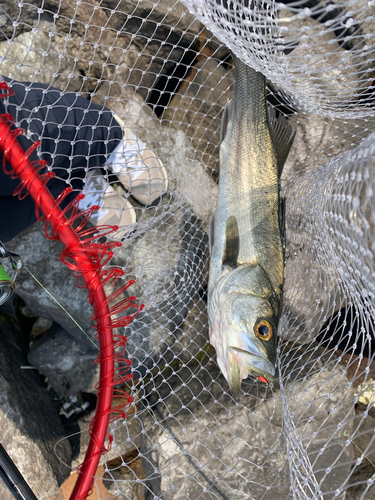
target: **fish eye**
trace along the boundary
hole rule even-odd
[[[254,331],[255,329],[255,334],[259,339],[267,341],[270,340],[273,335],[273,328],[271,324],[271,323],[266,320],[260,320],[255,326]]]

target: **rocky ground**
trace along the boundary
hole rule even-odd
[[[165,498],[176,498],[176,491],[189,492],[189,498],[200,498],[216,476],[226,478],[224,485],[217,483],[217,494],[226,499],[241,477],[248,477],[249,466],[255,467],[249,487],[252,492],[257,483],[258,495],[264,495],[269,481],[270,493],[287,498],[289,489],[289,467],[286,461],[286,444],[282,427],[280,390],[277,384],[271,392],[249,385],[241,396],[235,400],[222,388],[226,385],[212,357],[214,351],[201,349],[196,359],[188,356],[155,369],[126,390],[138,395],[136,403],[129,408],[126,422],[118,421],[110,428],[114,438],[113,448],[105,456],[105,463],[97,470],[99,495],[91,498],[128,498],[142,500],[151,492],[158,497],[163,490]],[[39,478],[29,472],[35,470],[45,470],[44,484],[51,493],[65,480],[58,492],[44,497],[53,500],[67,500],[74,485],[74,473],[70,476],[70,470],[82,462],[88,443],[88,426],[95,409],[95,394],[80,391],[73,396],[62,397],[51,386],[48,378],[40,377],[27,360],[28,341],[39,329],[37,319],[17,297],[0,318],[2,345],[6,345],[6,355],[0,364],[3,380],[2,387],[3,445],[18,459],[17,447],[22,446],[22,456],[32,462],[18,461],[18,466],[41,499],[44,495],[39,489]],[[300,359],[293,355],[294,346],[289,356],[292,362],[290,372],[296,381],[303,381],[308,390],[304,391],[289,378],[284,383],[306,396],[298,401],[299,415],[295,423],[307,437],[315,430],[320,436],[309,449],[312,457],[322,444],[331,443],[316,466],[317,471],[339,456],[335,473],[325,479],[325,490],[334,490],[350,474],[352,462],[359,460],[350,481],[359,483],[349,491],[345,499],[358,498],[357,494],[366,490],[366,481],[372,477],[375,449],[371,438],[375,413],[369,406],[359,403],[353,408],[354,390],[346,388],[350,379],[355,387],[361,383],[359,363],[368,364],[368,360],[345,356],[340,363],[332,362],[332,357],[322,351],[314,354],[315,364],[309,353]],[[318,406],[323,397],[332,401],[325,401],[328,408],[342,402],[332,416],[333,422],[341,421],[346,429],[339,433],[311,404],[315,397]],[[230,473],[230,465],[234,458],[245,460],[243,473],[239,465]],[[346,434],[356,437],[351,448],[344,448]],[[195,314],[187,317],[185,325],[198,320],[199,300]],[[258,463],[267,463],[268,472],[256,472]],[[70,466],[65,468],[59,460],[52,460],[56,455]],[[17,394],[12,393],[13,381],[17,383]],[[309,414],[310,427],[306,429],[304,424]],[[153,474],[153,470],[163,470],[163,475]],[[345,374],[343,362],[350,367]],[[371,376],[375,376],[375,368],[371,366]],[[9,364],[8,374],[3,369]],[[371,487],[366,498],[371,498]],[[113,407],[119,403],[114,398]],[[10,426],[10,415],[14,423]]]
[[[98,473],[99,497],[146,499],[163,494],[163,498],[175,498],[179,488],[191,498],[211,498],[207,488],[211,483],[218,498],[229,498],[230,492],[241,486],[243,495],[256,491],[257,498],[287,498],[290,484],[287,443],[283,432],[281,388],[276,384],[272,393],[250,385],[236,401],[228,395],[226,383],[218,371],[208,341],[206,290],[208,267],[208,225],[215,207],[218,186],[220,121],[223,107],[234,91],[234,75],[228,50],[195,20],[180,2],[168,0],[159,3],[109,0],[80,2],[45,0],[40,12],[38,0],[31,1],[21,7],[18,1],[0,0],[0,52],[3,74],[20,80],[45,82],[65,91],[77,92],[117,112],[156,153],[168,170],[171,190],[157,206],[145,208],[132,199],[137,215],[137,230],[112,261],[138,282],[128,291],[147,306],[127,330],[127,352],[136,381],[134,391],[140,394],[125,423],[117,422],[113,426],[114,446],[102,461]],[[17,279],[17,295],[0,310],[0,402],[1,440],[40,499],[66,500],[75,480],[69,472],[83,460],[88,441],[88,426],[96,404],[95,386],[98,376],[90,307],[84,290],[77,288],[69,270],[59,260],[61,244],[44,239],[42,223],[38,223],[12,240],[7,247],[21,255],[27,267],[76,321],[72,320],[25,269]],[[310,409],[308,431],[304,428],[303,417],[294,421],[305,440],[309,432],[320,434],[310,448],[311,460],[325,443],[332,443],[316,462],[314,470],[326,468],[338,456],[337,467],[324,478],[318,474],[326,491],[333,491],[351,474],[350,482],[358,483],[338,498],[355,499],[367,489],[366,498],[375,498],[370,480],[373,474],[374,448],[372,443],[373,409],[358,404],[339,408],[321,433],[322,417]],[[283,174],[284,189],[295,175],[303,175],[343,150],[356,146],[374,127],[373,119],[337,121],[292,108],[279,90],[268,81],[268,101],[287,114],[298,134]],[[310,306],[318,299],[332,315],[347,305],[333,278],[329,285],[321,279],[319,262],[308,262],[300,246],[303,227],[288,233],[286,280],[286,318],[294,318],[287,324],[300,344],[309,345],[328,319]],[[327,406],[336,407],[329,393],[337,389],[323,381],[339,381],[336,396],[347,402],[354,400],[353,388],[375,374],[371,356],[363,358],[336,350],[338,364],[319,364],[320,373],[317,377],[297,363],[297,371],[306,391],[299,404],[306,409],[314,397],[311,387],[322,387]],[[345,447],[345,438],[332,430],[332,420],[349,420],[345,431],[356,437],[353,445]],[[5,500],[11,499],[0,483],[0,497]],[[309,29],[316,29],[317,22],[306,21]],[[347,55],[348,50],[338,45],[337,50]]]

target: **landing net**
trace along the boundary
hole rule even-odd
[[[57,88],[62,96],[72,93],[113,112],[124,130],[131,130],[127,160],[138,155],[144,172],[149,168],[147,153],[157,160],[157,170],[165,169],[168,181],[167,192],[151,203],[137,201],[136,182],[120,183],[107,150],[107,163],[93,164],[85,152],[79,162],[67,153],[64,164],[69,176],[54,167],[53,150],[49,158],[49,168],[77,193],[76,178],[88,182],[94,173],[104,178],[102,193],[110,186],[123,197],[123,205],[112,205],[123,231],[123,247],[114,250],[113,264],[137,281],[131,291],[146,308],[121,332],[127,336],[127,355],[132,363],[134,404],[128,409],[128,419],[112,423],[113,447],[101,460],[103,467],[95,482],[98,498],[171,499],[369,499],[375,495],[374,392],[374,311],[375,275],[374,257],[375,61],[375,7],[371,1],[214,1],[111,1],[113,0],[0,2],[1,74],[27,89],[44,83],[43,90]],[[278,116],[284,115],[297,133],[282,175],[282,194],[286,197],[287,231],[284,308],[279,332],[277,381],[271,386],[245,379],[240,395],[233,399],[208,340],[207,287],[209,257],[208,227],[216,202],[219,178],[220,123],[224,105],[234,94],[234,73],[229,50],[267,77],[267,100]],[[10,111],[31,142],[55,127],[49,108],[37,132],[32,123],[41,101],[27,111],[24,103]],[[39,485],[37,471],[30,468],[22,473],[43,499],[54,494]],[[121,226],[129,201],[137,218]]]

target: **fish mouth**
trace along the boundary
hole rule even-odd
[[[275,381],[275,366],[266,358],[262,355],[255,345],[251,347],[251,351],[244,350],[234,346],[229,346],[230,357],[232,358],[231,367],[236,369],[233,370],[231,380],[232,384],[230,384],[233,388],[233,392],[238,393],[241,384],[241,380],[246,377],[240,375],[247,375],[242,368],[243,367],[248,369],[252,377],[257,379],[265,383],[269,383]]]

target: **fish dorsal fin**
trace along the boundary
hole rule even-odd
[[[220,133],[220,144],[222,143],[225,137],[229,123],[232,117],[233,109],[233,100],[230,101],[228,100],[224,108],[224,111],[222,117]]]
[[[236,217],[232,215],[227,218],[225,233],[225,243],[222,262],[223,266],[228,266],[234,268],[237,266],[238,257],[239,253],[239,232]]]
[[[276,118],[276,112],[274,108],[268,105],[268,116],[270,128],[273,139],[276,154],[279,177],[280,178],[285,163],[293,143],[296,132],[285,117],[282,115]]]

